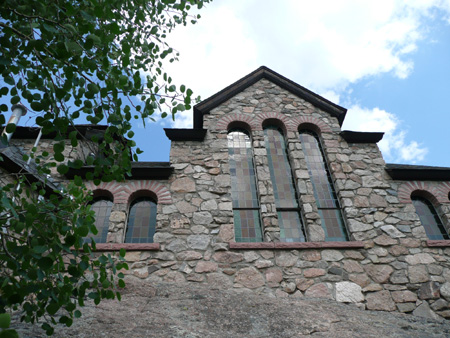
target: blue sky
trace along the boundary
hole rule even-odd
[[[379,144],[386,162],[450,167],[450,157],[448,149],[450,145],[450,106],[446,102],[450,94],[450,1],[361,1],[357,0],[303,1],[228,0],[214,2],[201,11],[202,18],[197,25],[177,28],[168,41],[180,52],[180,61],[167,68],[175,79],[190,86],[196,94],[206,98],[262,65],[266,66],[348,109],[343,129],[387,132]],[[192,127],[192,112],[186,112],[178,115],[175,122],[161,120],[138,135],[148,146],[142,160],[168,161],[169,142],[165,141],[159,127]]]
[[[186,85],[204,99],[259,67],[264,65],[338,104],[348,109],[343,129],[387,132],[379,145],[387,162],[450,167],[450,105],[446,102],[450,94],[450,0],[383,0],[371,1],[349,0],[284,0],[280,1],[262,0],[216,0],[200,11],[202,18],[196,25],[176,28],[169,38],[169,44],[180,52],[179,62],[167,65],[166,70],[177,83]],[[192,126],[192,111],[178,114],[174,123],[169,119],[158,119],[143,129],[141,123],[136,123],[136,142],[145,151],[139,158],[143,161],[168,161],[170,145],[163,132],[162,127],[188,128]]]

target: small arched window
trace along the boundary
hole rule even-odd
[[[95,199],[91,205],[91,210],[95,211],[95,225],[98,231],[97,235],[93,236],[92,237],[96,243],[106,243],[109,226],[109,220],[113,203],[112,201],[103,197]]]
[[[300,139],[313,189],[317,206],[321,219],[326,241],[347,241],[348,237],[337,196],[335,190],[329,169],[325,160],[324,153],[317,135],[313,132],[309,130],[300,130]]]
[[[427,235],[429,239],[434,240],[441,240],[443,239],[448,240],[449,236],[445,229],[441,220],[434,207],[430,202],[430,201],[422,197],[416,196],[412,196],[411,198],[414,206]]]
[[[238,128],[230,130],[227,137],[228,141],[229,160],[231,181],[231,190],[234,220],[235,236],[236,242],[258,242],[262,241],[262,234],[259,209],[260,209],[256,183],[252,146],[250,137],[246,130]]]
[[[153,243],[153,238],[156,227],[156,222],[157,206],[153,199],[146,197],[141,197],[133,201],[130,207],[125,238],[125,243]]]
[[[305,238],[300,213],[300,209],[297,200],[298,197],[287,153],[283,132],[280,128],[273,126],[265,126],[264,131],[265,144],[267,152],[268,161],[276,207],[280,229],[280,240],[286,242],[304,242]]]

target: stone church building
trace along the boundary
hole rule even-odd
[[[261,67],[195,106],[193,129],[165,129],[166,135],[171,141],[170,162],[133,162],[132,178],[124,182],[102,183],[99,187],[87,182],[95,197],[92,207],[96,212],[99,232],[96,238],[98,250],[111,251],[126,248],[130,268],[127,278],[208,284],[213,288],[244,288],[278,297],[322,297],[350,303],[371,310],[396,311],[432,318],[450,318],[450,168],[386,164],[377,145],[383,136],[382,132],[341,131],[346,109],[335,104],[265,67]],[[33,138],[32,128],[18,127],[12,142],[23,146]],[[103,126],[82,126],[85,133],[101,133]],[[88,154],[80,150],[74,153],[81,159]],[[76,173],[68,172],[69,179]]]

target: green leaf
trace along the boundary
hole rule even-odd
[[[32,110],[38,112],[44,110],[44,106],[39,102],[37,102],[35,101],[31,103],[30,106]]]
[[[10,315],[9,313],[4,313],[0,314],[0,328],[5,329],[9,328],[11,320]]]
[[[0,338],[19,338],[19,334],[13,329],[7,329],[9,330],[4,330],[0,332]]]
[[[121,248],[119,252],[120,257],[125,257],[126,251],[124,248]]]
[[[43,257],[40,259],[39,259],[37,263],[40,269],[46,270],[50,269],[53,265],[53,261],[50,257],[46,256],[48,257]]]
[[[7,125],[6,128],[6,132],[9,133],[14,133],[16,129],[16,125],[11,123]]]
[[[60,308],[61,307],[57,304],[59,303],[50,303],[47,307],[46,309],[49,314],[53,316]]]
[[[67,165],[62,164],[57,167],[58,174],[59,172],[62,175],[66,174],[68,172],[69,168]]]

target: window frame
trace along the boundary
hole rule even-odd
[[[320,134],[315,131],[301,125],[298,130],[299,134],[299,139],[305,159],[310,180],[312,184],[315,202],[321,221],[321,225],[325,235],[325,241],[342,242],[350,241],[350,234],[337,192],[336,187],[325,152],[324,148],[321,141]],[[328,184],[328,191],[335,205],[334,207],[325,206],[321,206],[319,202],[320,201],[317,188],[313,180],[312,170],[310,165],[314,164],[308,160],[308,155],[303,144],[302,135],[307,134],[311,136],[315,139],[319,153],[320,153]],[[335,211],[334,215],[340,231],[342,235],[341,237],[332,237],[328,236],[328,228],[322,210],[333,210]],[[343,224],[340,227],[339,223]]]

